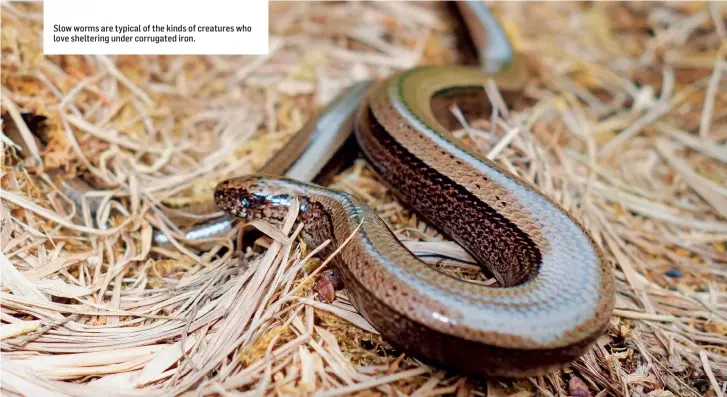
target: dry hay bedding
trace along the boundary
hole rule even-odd
[[[503,395],[723,395],[727,373],[727,267],[727,149],[726,8],[716,3],[509,3],[493,5],[516,47],[529,61],[534,77],[523,94],[527,104],[497,104],[494,119],[465,122],[458,136],[508,169],[532,182],[583,221],[617,267],[617,309],[609,330],[589,353],[564,371],[530,379],[470,379],[432,369],[392,349],[354,310],[342,292],[331,306],[315,300],[311,286],[325,264],[295,238],[299,225],[292,224],[260,242],[263,247],[237,257],[231,249],[235,236],[216,241],[208,252],[180,239],[173,246],[159,246],[150,240],[154,227],[179,234],[161,210],[200,201],[220,179],[254,171],[322,105],[350,83],[422,64],[460,63],[450,16],[441,3],[273,3],[271,7],[270,55],[258,57],[185,56],[42,56],[42,4],[2,4],[2,108],[3,122],[2,225],[2,391],[8,395],[78,395],[139,396],[169,394],[207,395],[261,392],[282,395],[412,394]],[[413,251],[467,256],[395,202],[361,160],[337,177],[331,186],[358,194],[371,203]],[[88,195],[101,205],[95,220],[86,207],[75,218],[59,183],[79,175],[111,187]],[[489,281],[469,264],[442,260],[435,265],[458,276]],[[47,136],[46,144],[19,153],[10,137],[23,141],[40,132]],[[497,100],[497,86],[487,86],[488,95]],[[109,231],[95,227],[109,222]]]

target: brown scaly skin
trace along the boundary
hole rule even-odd
[[[480,264],[490,270],[505,288],[488,288],[450,277],[427,265],[405,248],[370,207],[348,194],[277,177],[251,176],[224,181],[216,189],[215,200],[221,209],[246,220],[262,218],[280,224],[294,198],[300,202],[299,220],[304,223],[303,238],[314,247],[331,238],[332,244],[320,256],[327,256],[353,233],[354,237],[333,261],[356,308],[391,342],[413,356],[467,373],[527,377],[561,368],[582,355],[607,327],[615,303],[612,269],[584,228],[565,211],[526,182],[459,146],[439,120],[442,108],[458,97],[454,88],[466,87],[467,97],[489,77],[469,68],[419,68],[395,76],[371,89],[356,122],[356,138],[373,167],[401,199],[470,252]],[[518,86],[501,79],[500,87],[506,92]]]

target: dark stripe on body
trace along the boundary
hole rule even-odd
[[[367,114],[362,116],[358,128],[368,128],[370,133],[357,133],[358,140],[371,165],[388,184],[396,187],[393,191],[403,202],[407,203],[430,224],[437,227],[460,244],[491,271],[503,286],[512,286],[524,283],[534,275],[542,259],[541,253],[531,238],[514,224],[465,188],[426,164],[398,142],[377,122],[373,113],[367,105]],[[455,157],[447,152],[443,152],[443,156]]]

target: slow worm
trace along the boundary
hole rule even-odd
[[[352,234],[356,234],[333,261],[355,306],[389,342],[418,357],[466,372],[513,376],[541,374],[562,367],[583,354],[607,326],[614,306],[613,271],[590,236],[576,220],[530,184],[462,146],[449,132],[455,121],[447,114],[452,101],[470,110],[484,109],[482,86],[488,78],[494,78],[503,92],[520,88],[518,80],[508,73],[486,74],[476,69],[461,67],[423,67],[399,73],[373,87],[360,107],[354,133],[370,164],[401,201],[468,250],[498,281],[503,288],[491,288],[451,277],[427,265],[405,248],[370,207],[352,195],[281,177],[247,176],[222,182],[216,188],[215,199],[219,208],[243,220],[262,219],[280,225],[295,197],[299,201],[304,240],[313,247],[331,239],[335,248]],[[334,248],[328,248],[321,256],[330,255]]]

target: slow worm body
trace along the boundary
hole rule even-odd
[[[502,288],[491,288],[447,276],[423,262],[403,246],[371,208],[354,196],[281,177],[250,176],[224,181],[216,188],[215,199],[221,209],[244,220],[265,219],[275,224],[282,221],[295,197],[300,204],[299,220],[304,223],[303,237],[313,247],[330,238],[335,248],[352,234],[356,235],[333,261],[356,308],[393,344],[418,357],[466,372],[513,376],[540,374],[562,367],[583,354],[593,341],[605,331],[615,303],[612,270],[584,228],[561,208],[529,184],[465,148],[447,132],[453,122],[446,112],[453,100],[466,110],[484,109],[482,87],[488,78],[494,78],[503,92],[520,88],[516,76],[505,73],[490,75],[466,67],[428,67],[401,72],[372,88],[358,112],[355,128],[356,137],[369,162],[395,194],[429,222],[462,245],[498,280]],[[321,254],[331,254],[333,247]]]

